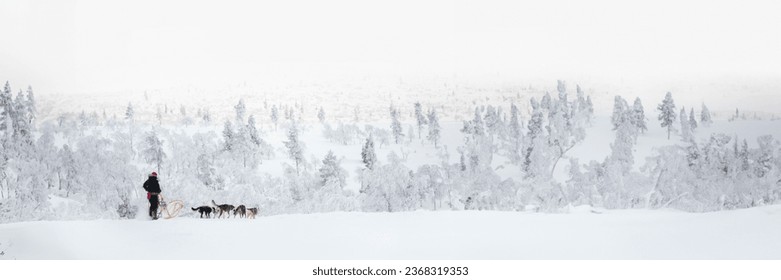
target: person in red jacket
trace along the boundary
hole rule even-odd
[[[159,204],[159,195],[161,191],[157,177],[157,172],[152,172],[149,177],[143,185],[143,187],[147,192],[147,197],[150,203],[149,214],[154,220],[158,219],[157,211]]]

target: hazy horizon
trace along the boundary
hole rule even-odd
[[[527,4],[510,1],[327,1],[298,0],[275,3],[248,1],[224,1],[216,5],[187,1],[142,1],[106,3],[102,1],[10,1],[0,3],[0,33],[5,37],[0,47],[0,79],[10,81],[15,90],[31,84],[39,95],[93,94],[175,88],[223,88],[235,84],[362,83],[381,81],[409,80],[424,84],[440,82],[535,85],[553,87],[556,79],[587,85],[603,92],[633,96],[661,96],[667,90],[680,90],[694,102],[714,95],[733,103],[749,93],[769,100],[743,106],[767,111],[780,105],[781,39],[778,35],[781,21],[773,12],[772,1],[736,1],[627,3],[620,1],[547,1]],[[747,92],[733,92],[744,87]]]

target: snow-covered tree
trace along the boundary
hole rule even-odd
[[[692,132],[689,121],[689,117],[688,117],[686,112],[685,107],[682,107],[680,114],[681,134],[682,139],[683,137],[683,141],[689,141],[692,137]]]
[[[223,137],[223,151],[232,151],[233,149],[234,137],[235,139],[234,133],[231,122],[227,119],[224,124],[223,133],[222,131]]]
[[[635,99],[632,110],[632,123],[637,127],[639,132],[643,133],[647,131],[647,127],[646,120],[642,103],[639,97]]]
[[[689,125],[692,132],[695,131],[698,126],[698,123],[696,119],[695,113],[693,108],[691,108],[689,116]]]
[[[628,116],[626,112],[628,112],[627,103],[622,97],[617,95],[614,99],[614,104],[613,113],[611,119],[613,126],[613,130],[617,130],[620,125],[627,121]]]
[[[661,127],[667,127],[668,133],[668,141],[670,138],[670,134],[674,129],[673,125],[676,119],[676,111],[675,113],[676,108],[671,93],[667,92],[664,100],[659,104],[657,108],[660,112],[658,119],[661,123]]]
[[[439,120],[437,116],[436,111],[432,109],[433,110],[430,110],[427,117],[428,117],[428,127],[429,131],[427,139],[433,143],[435,147],[437,147],[440,137],[440,131],[441,129],[439,124]]]
[[[330,182],[337,183],[341,187],[345,187],[346,177],[346,171],[340,166],[341,160],[337,159],[333,152],[330,150],[324,159],[323,159],[321,168],[319,170],[321,182],[323,186],[327,185]]]
[[[390,112],[391,118],[391,128],[395,143],[398,144],[401,142],[402,138],[404,135],[403,133],[401,124],[399,120],[399,113],[396,109],[391,106]]]
[[[236,120],[237,124],[241,124],[244,123],[246,112],[246,106],[244,101],[242,97],[239,101],[234,107],[236,116]]]
[[[142,151],[146,162],[152,164],[156,164],[157,169],[156,170],[160,173],[162,162],[167,156],[163,149],[163,145],[164,141],[159,138],[156,131],[154,129],[147,133],[145,140],[146,148]]]
[[[287,141],[283,141],[288,153],[288,156],[295,162],[296,168],[297,173],[300,173],[300,167],[304,160],[303,149],[299,139],[298,130],[297,126],[294,122],[289,128],[287,139]]]
[[[708,125],[712,124],[712,120],[711,115],[707,107],[703,102],[700,116],[700,123],[705,127],[710,126]]]
[[[130,121],[131,123],[133,122],[135,113],[134,110],[132,103],[128,103],[125,114],[125,119]]]
[[[423,113],[422,106],[419,101],[414,104],[414,110],[416,121],[417,122],[419,138],[422,139],[422,128],[427,124],[427,120],[425,114]]]
[[[362,158],[362,161],[366,167],[366,168],[371,169],[373,169],[377,161],[376,154],[375,155],[374,141],[372,136],[368,137],[364,145],[363,146],[361,154]]]
[[[320,107],[318,111],[317,117],[321,124],[325,122],[325,113],[323,107]]]
[[[275,129],[276,130],[278,125],[279,117],[278,109],[276,105],[272,105],[271,111],[271,115],[270,117],[273,123],[274,123]]]

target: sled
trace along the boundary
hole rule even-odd
[[[160,197],[158,217],[162,217],[168,219],[175,218],[181,211],[184,207],[184,203],[180,200],[176,200],[169,202],[165,201],[162,196],[158,196]],[[165,216],[162,216],[164,212]]]

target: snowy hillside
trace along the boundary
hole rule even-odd
[[[512,212],[474,211],[422,211],[398,213],[336,213],[264,217],[253,220],[224,219],[220,220],[203,220],[192,218],[153,221],[139,220],[46,221],[0,224],[0,259],[299,259],[704,259],[781,259],[781,207],[770,206],[750,209],[709,213],[687,213],[669,210],[609,210],[596,215],[588,207],[575,208],[568,214],[539,214]]]

